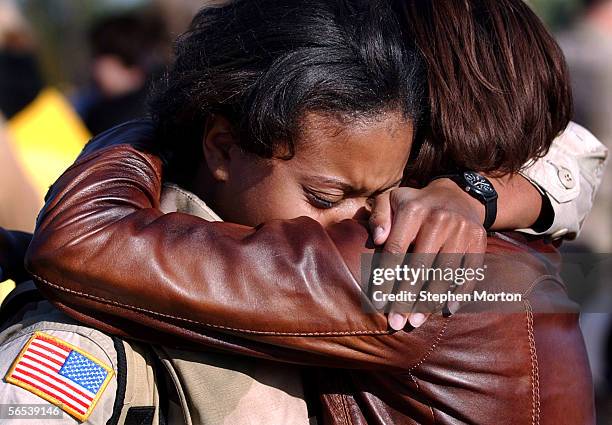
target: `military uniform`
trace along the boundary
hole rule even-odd
[[[240,425],[304,425],[309,423],[299,368],[254,359],[209,352],[192,352],[120,339],[81,324],[59,311],[39,295],[32,282],[19,286],[19,290],[9,298],[3,307],[4,311],[19,309],[0,330],[0,375],[4,378],[0,385],[0,403],[13,405],[52,404],[62,407],[64,417],[51,423],[59,425],[80,423],[95,424],[133,424],[150,425],[173,424]],[[162,197],[162,209],[166,212],[181,211],[213,221],[221,219],[194,195],[174,185],[166,185]],[[11,425],[37,423],[30,420],[12,418],[3,422]],[[69,353],[66,361],[61,354]]]

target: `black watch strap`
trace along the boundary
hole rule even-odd
[[[485,217],[483,225],[484,229],[488,231],[492,227],[496,220],[497,214],[497,197],[495,200],[489,201],[484,203],[485,209]]]

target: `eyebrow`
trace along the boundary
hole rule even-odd
[[[352,194],[352,195],[366,192],[366,191],[357,189],[349,183],[341,179],[333,177],[323,176],[313,176],[311,178],[314,183],[317,183],[330,186],[341,189],[345,194]],[[384,192],[402,183],[403,177],[386,187],[378,190],[372,193],[372,197]]]
[[[341,179],[333,177],[319,176],[314,176],[309,178],[315,183],[331,186],[336,188],[340,188],[344,192],[349,193],[357,191],[351,184]]]

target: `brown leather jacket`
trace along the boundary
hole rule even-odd
[[[528,245],[504,236],[490,237],[486,290],[524,293],[513,313],[471,313],[469,305],[453,317],[434,316],[419,329],[390,332],[384,314],[364,314],[365,298],[359,281],[360,253],[369,252],[367,230],[357,222],[346,221],[325,229],[309,218],[273,222],[254,228],[225,223],[211,223],[181,213],[163,214],[159,211],[162,165],[159,157],[133,146],[151,139],[151,127],[143,122],[116,128],[90,143],[79,160],[52,186],[27,257],[27,264],[45,295],[67,314],[108,332],[147,341],[220,350],[312,366],[320,401],[322,423],[336,424],[594,424],[592,384],[577,314],[550,265],[533,250],[553,250],[542,243]]]

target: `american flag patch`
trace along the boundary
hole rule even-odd
[[[5,378],[6,381],[25,389],[39,396],[62,409],[79,420],[84,421],[88,418],[113,375],[113,370],[101,361],[80,349],[60,339],[37,331],[28,341],[15,361]]]

